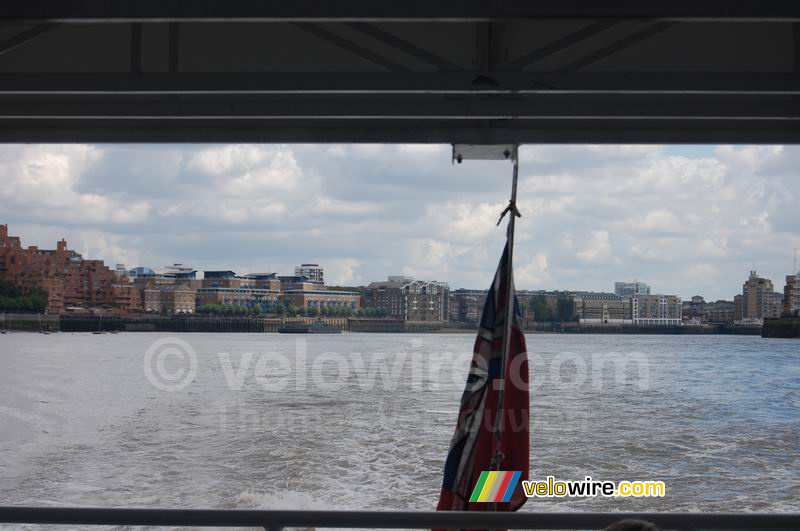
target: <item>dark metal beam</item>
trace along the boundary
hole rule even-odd
[[[565,72],[574,72],[586,68],[603,60],[623,50],[639,43],[674,26],[675,22],[660,22],[649,26],[613,43],[608,45],[564,66],[561,70]]]
[[[105,95],[206,94],[234,95],[239,94],[504,94],[603,94],[746,95],[751,96],[800,95],[800,71],[796,73],[702,73],[580,72],[576,73],[508,72],[396,73],[309,73],[287,72],[265,73],[191,73],[169,74],[152,73],[136,75],[122,74],[0,74],[0,95]]]
[[[138,74],[142,72],[142,25],[139,23],[132,23],[130,26],[130,69],[131,73]]]
[[[479,22],[475,24],[474,70],[483,71],[487,72],[492,70],[492,52],[491,47],[492,39],[491,34],[492,28],[490,22]]]
[[[362,23],[346,23],[347,26],[391,47],[427,63],[443,71],[455,71],[462,70],[461,67],[425,49],[408,42],[390,33],[376,27],[370,24]]]
[[[800,3],[793,0],[652,0],[633,2],[629,0],[574,0],[558,2],[533,2],[529,0],[509,0],[490,2],[483,0],[436,1],[426,0],[405,0],[401,2],[383,2],[372,0],[297,0],[282,2],[254,2],[250,0],[206,0],[202,2],[188,2],[184,0],[139,0],[127,2],[110,2],[106,0],[75,0],[68,2],[61,0],[6,1],[0,14],[0,20],[28,21],[91,22],[294,21],[316,22],[331,21],[462,21],[517,20],[525,18],[604,18],[739,21],[800,20]]]
[[[58,26],[58,24],[52,23],[44,23],[25,30],[10,38],[0,43],[0,55],[7,53],[23,45]]]
[[[335,45],[366,60],[371,62],[390,71],[407,71],[407,68],[378,54],[373,51],[323,28],[315,24],[307,23],[295,23],[294,26],[303,30],[319,38]]]
[[[800,131],[795,122],[785,127],[766,126],[757,128],[753,122],[704,124],[649,121],[633,125],[620,123],[616,128],[601,122],[576,124],[572,127],[559,127],[541,122],[519,123],[514,127],[502,122],[451,124],[421,123],[401,127],[386,123],[355,127],[350,123],[322,124],[318,123],[272,126],[261,123],[249,124],[245,127],[228,124],[200,122],[189,124],[126,124],[113,127],[109,124],[64,123],[21,124],[11,127],[0,126],[0,143],[436,143],[503,144],[507,143],[594,144],[800,144]]]
[[[800,23],[794,23],[793,26],[793,71],[796,73],[800,73]]]
[[[795,529],[800,525],[800,514],[713,513],[563,513],[442,511],[438,512],[364,511],[328,511],[169,509],[133,509],[42,507],[0,507],[0,523],[150,526],[190,526],[209,527],[213,526],[262,527],[270,529],[280,529],[289,527],[378,528],[401,528],[422,529],[431,527],[469,529],[491,528],[532,529],[599,529],[624,519],[636,519],[648,521],[663,529],[760,529],[764,530]]]
[[[522,70],[532,65],[586,40],[618,24],[618,21],[610,20],[602,20],[586,26],[577,31],[563,37],[538,49],[525,54],[501,66],[505,70]]]
[[[168,71],[173,74],[177,73],[179,69],[180,39],[180,27],[178,23],[170,23],[169,28],[168,64]]]
[[[443,98],[439,97],[405,98],[367,98],[359,96],[344,98],[242,99],[178,100],[30,100],[0,100],[0,120],[60,119],[113,120],[190,120],[194,119],[240,121],[269,120],[412,120],[425,119],[448,120],[509,120],[530,119],[575,121],[608,120],[681,120],[698,122],[705,120],[800,121],[800,103],[789,99],[713,99],[642,97],[627,96],[610,98],[567,96],[543,96],[533,99]]]

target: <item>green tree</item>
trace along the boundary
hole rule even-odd
[[[13,283],[9,281],[5,280],[0,280],[0,297],[7,298],[11,298],[11,299],[20,297],[21,295],[19,288]]]
[[[553,321],[553,316],[552,311],[544,295],[537,295],[533,297],[532,305],[533,307],[534,319],[538,322],[548,322]]]
[[[561,322],[570,322],[574,320],[574,300],[565,296],[557,298],[557,320]]]

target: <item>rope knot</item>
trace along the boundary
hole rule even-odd
[[[499,226],[506,214],[510,212],[515,216],[519,218],[521,214],[517,208],[516,204],[513,200],[509,200],[508,206],[503,210],[497,223],[497,226]]]
[[[498,470],[502,462],[506,455],[498,448],[497,448],[491,459],[490,464],[491,470]]]

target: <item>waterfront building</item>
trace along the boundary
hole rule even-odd
[[[707,322],[707,319],[705,310],[706,304],[703,297],[699,295],[695,295],[688,301],[682,301],[682,318],[685,324],[701,324]]]
[[[222,305],[236,305],[250,308],[257,307],[267,312],[280,300],[281,292],[281,283],[275,273],[258,273],[240,276],[230,270],[222,270],[218,271],[204,271],[201,283],[197,290],[196,302],[198,309],[205,305],[215,304]]]
[[[680,297],[673,295],[667,295],[656,294],[652,295],[637,295],[632,298],[632,318],[634,324],[648,326],[671,326],[682,325],[682,305]]]
[[[408,321],[447,321],[449,314],[449,289],[447,283],[435,281],[424,281],[402,276],[390,276],[387,281],[375,282],[370,283],[365,290],[365,307],[378,309],[384,312],[389,316]]]
[[[651,289],[649,285],[645,283],[637,281],[631,282],[615,282],[615,294],[621,297],[633,297],[637,295],[650,295]]]
[[[143,296],[144,308],[146,312],[169,315],[194,314],[196,307],[196,289],[190,282],[170,283],[165,283],[149,282],[142,290]]]
[[[585,324],[629,324],[633,322],[631,298],[614,293],[577,291],[573,293],[575,313],[580,323]]]
[[[711,324],[720,324],[727,325],[731,324],[740,318],[740,306],[734,301],[718,300],[714,302],[706,303],[703,310],[704,322]]]
[[[275,279],[279,282],[282,300],[285,305],[306,309],[313,308],[317,310],[328,309],[338,309],[354,314],[361,306],[361,294],[357,291],[332,290],[327,288],[319,282],[311,281],[304,275],[289,275],[287,276],[276,276]],[[322,279],[321,272],[318,278]]]
[[[478,323],[481,317],[483,308],[488,294],[488,290],[471,290],[462,288],[450,292],[448,304],[449,314],[449,320],[455,322],[474,323]]]
[[[309,281],[310,287],[286,289],[282,290],[282,296],[284,304],[298,308],[323,310],[323,308],[332,309],[339,309],[349,313],[355,313],[361,306],[361,293],[354,291],[330,290]]]
[[[251,286],[239,286],[237,287],[202,287],[197,289],[196,294],[196,305],[198,309],[205,305],[215,304],[216,305],[234,305],[243,306],[248,308],[257,307],[267,312],[280,300],[280,289],[258,288]]]
[[[115,273],[118,277],[123,278],[127,278],[128,276],[128,271],[125,266],[124,264],[118,263],[117,263],[115,267]]]
[[[786,276],[786,283],[784,289],[783,315],[788,316],[800,316],[800,272],[795,274]]]
[[[735,314],[735,320],[741,320],[743,316],[743,306],[744,306],[742,294],[738,294],[734,296]]]
[[[752,270],[747,281],[744,281],[742,295],[742,320],[750,322],[762,321],[766,317],[773,316],[775,301],[770,294],[773,294],[773,284],[771,280],[765,278],[759,277],[756,271]]]
[[[175,263],[162,268],[158,273],[167,278],[184,279],[195,279],[197,271],[192,267],[179,263]]]
[[[155,277],[156,275],[155,271],[148,267],[139,266],[128,270],[128,271],[126,276],[130,278],[146,278]]]
[[[310,282],[321,285],[324,284],[324,268],[316,264],[306,263],[295,267],[295,276],[304,276]]]
[[[58,241],[55,250],[44,250],[34,246],[23,248],[19,237],[9,235],[8,226],[4,224],[0,226],[0,279],[11,281],[24,293],[32,289],[45,289],[48,294],[48,313],[63,313],[67,308],[76,309],[103,308],[111,310],[136,311],[142,309],[136,307],[135,300],[126,291],[117,287],[126,283],[127,279],[121,278],[101,260],[86,260],[78,253],[68,249],[66,239]]]
[[[776,318],[780,317],[783,311],[784,303],[784,294],[779,291],[774,291],[767,294],[765,302],[764,318]]]

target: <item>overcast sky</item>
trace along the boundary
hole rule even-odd
[[[509,196],[511,163],[466,161],[452,166],[449,146],[407,145],[94,145],[4,145],[0,147],[0,220],[27,244],[51,249],[62,236],[86,258],[101,258],[111,265],[160,267],[177,261],[201,269],[232,269],[239,273],[275,271],[287,275],[301,261],[323,264],[328,284],[361,285],[394,273],[450,282],[451,287],[487,288],[504,242],[504,229],[494,226]],[[527,146],[521,149],[518,230],[515,260],[517,289],[575,289],[613,291],[613,281],[638,279],[650,283],[656,292],[688,297],[698,293],[713,300],[738,294],[752,264],[781,289],[792,266],[793,248],[800,246],[800,148],[773,146]]]

